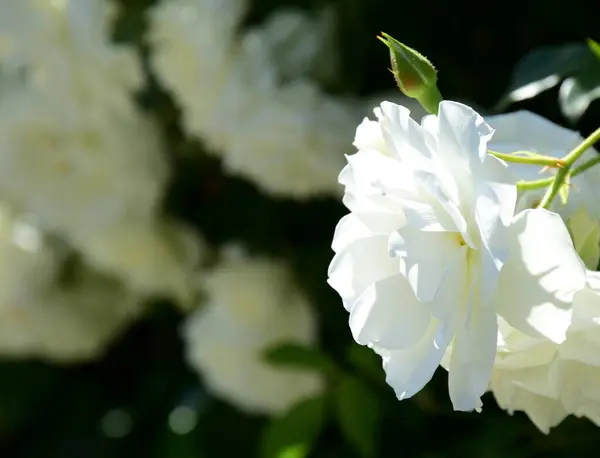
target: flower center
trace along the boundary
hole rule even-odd
[[[460,233],[457,233],[456,235],[456,239],[459,245],[461,246],[465,246],[466,244],[465,240],[464,239]]]

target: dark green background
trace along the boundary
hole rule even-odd
[[[484,414],[453,413],[448,401],[445,373],[438,373],[433,383],[413,400],[398,402],[384,383],[376,356],[362,352],[367,365],[375,365],[375,377],[349,363],[346,356],[352,341],[347,324],[347,315],[335,293],[325,283],[327,266],[332,255],[329,247],[334,226],[346,210],[331,198],[303,203],[270,199],[244,180],[223,176],[218,161],[204,156],[201,144],[187,140],[178,127],[178,111],[171,99],[151,82],[139,102],[160,117],[168,147],[164,150],[177,170],[164,208],[198,228],[215,247],[232,239],[245,241],[254,252],[284,256],[292,263],[298,279],[313,299],[321,324],[321,346],[324,352],[345,369],[356,374],[376,396],[377,419],[369,420],[365,411],[364,429],[374,429],[377,457],[528,457],[585,456],[600,447],[600,431],[588,421],[569,419],[545,437],[521,413],[512,417],[497,409],[491,396],[484,397]],[[256,451],[266,422],[265,418],[245,416],[205,393],[196,375],[184,366],[178,330],[182,317],[168,304],[157,302],[149,315],[112,346],[104,358],[92,364],[61,368],[34,361],[0,363],[0,458],[87,458],[114,457],[209,458],[258,456]],[[592,13],[597,2],[578,0],[566,2],[535,0],[492,2],[474,1],[337,0],[333,3],[341,24],[339,38],[342,61],[339,79],[327,89],[335,92],[364,95],[393,88],[386,49],[374,36],[383,30],[432,59],[439,71],[439,87],[446,98],[466,99],[489,110],[508,86],[511,73],[520,58],[538,46],[577,42],[593,36],[599,17]],[[120,0],[127,8],[116,29],[116,39],[141,45],[145,23],[142,15],[150,1]],[[334,421],[329,419],[311,457],[359,457],[355,448],[346,440]],[[104,437],[99,420],[113,408],[125,408],[133,417],[132,433],[118,440]],[[194,432],[180,437],[169,430],[166,419],[171,410],[182,403],[198,409],[200,420]],[[279,5],[293,5],[316,10],[324,1],[255,0],[246,23],[259,22]],[[558,108],[555,89],[520,105],[567,125]],[[599,125],[598,106],[592,105],[577,127],[586,133]]]

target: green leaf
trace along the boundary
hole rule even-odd
[[[357,368],[360,372],[373,381],[384,382],[385,378],[384,372],[382,367],[381,358],[376,354],[370,348],[356,344],[351,344],[348,349],[347,356],[348,361]]]
[[[161,435],[155,438],[152,448],[152,458],[200,458],[205,455],[200,447],[198,437],[193,434],[179,435],[165,428],[165,430],[161,431]]]
[[[562,84],[559,91],[559,105],[562,113],[571,123],[576,123],[586,111],[591,103],[600,97],[600,60],[593,60],[577,74],[566,79]]]
[[[45,410],[44,404],[50,399],[54,399],[60,392],[60,384],[64,378],[59,369],[38,362],[20,361],[5,361],[0,364],[0,438],[16,432],[30,422],[40,418],[40,409]]]
[[[588,39],[587,42],[590,49],[595,55],[599,60],[600,58],[600,44],[594,40],[592,39]]]
[[[380,415],[379,399],[362,380],[355,377],[349,376],[343,379],[336,392],[337,419],[341,430],[349,443],[353,445],[362,457],[369,458],[376,456],[376,450],[378,426]]]
[[[324,397],[318,397],[301,402],[281,417],[274,418],[266,428],[262,436],[260,458],[303,458],[307,456],[326,423],[326,402]]]
[[[310,450],[306,443],[298,444],[289,446],[285,448],[278,454],[278,458],[303,458],[307,456]]]
[[[556,86],[564,78],[575,73],[588,62],[591,54],[587,46],[583,44],[566,44],[564,45],[539,48],[524,56],[518,64],[513,74],[507,90],[496,106],[496,110],[502,110],[512,103],[532,98],[544,91]]]
[[[340,372],[335,363],[324,354],[317,349],[319,348],[302,346],[294,343],[283,343],[267,349],[264,354],[267,361],[278,366],[290,366],[310,370],[329,375],[334,375]]]

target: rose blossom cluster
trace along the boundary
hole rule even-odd
[[[510,412],[523,410],[543,432],[571,414],[586,417],[600,425],[600,385],[594,382],[600,375],[600,284],[598,272],[598,216],[596,195],[600,190],[600,183],[595,168],[573,178],[567,206],[556,199],[549,211],[535,206],[544,193],[518,192],[517,181],[543,178],[537,166],[504,162],[489,151],[533,151],[560,158],[581,142],[581,136],[526,111],[484,118],[467,106],[453,101],[441,101],[438,114],[425,116],[419,125],[406,108],[386,101],[374,110],[376,120],[365,119],[358,127],[354,144],[359,151],[349,156],[338,180],[345,188],[343,202],[350,211],[336,226],[332,247],[335,253],[328,272],[328,283],[338,292],[349,315],[349,323],[355,342],[369,347],[382,357],[387,382],[400,400],[411,397],[425,387],[440,364],[448,371],[449,395],[456,411],[481,410],[481,396],[491,389],[499,404]],[[586,155],[598,154],[590,148]]]

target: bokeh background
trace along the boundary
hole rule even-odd
[[[147,65],[153,49],[147,43],[147,12],[156,2],[148,0],[118,0],[122,9],[114,25],[114,41],[132,46],[146,64],[144,89],[137,94],[137,106],[156,117],[162,142],[161,151],[172,170],[160,210],[200,234],[213,253],[231,242],[243,243],[251,253],[285,259],[318,318],[318,353],[333,362],[356,383],[340,395],[335,380],[328,385],[326,401],[338,404],[282,422],[266,415],[248,413],[211,393],[200,374],[187,363],[180,329],[188,311],[157,295],[145,298],[146,311],[92,360],[65,364],[35,355],[9,355],[0,359],[0,456],[10,458],[88,458],[121,457],[175,458],[268,457],[265,442],[304,440],[311,444],[308,454],[292,451],[280,457],[424,457],[529,457],[588,456],[600,447],[599,429],[587,420],[569,418],[545,436],[521,413],[511,416],[497,408],[492,395],[485,396],[483,413],[454,413],[448,400],[445,371],[439,370],[433,382],[413,399],[399,403],[385,382],[378,357],[353,343],[340,299],[326,283],[327,267],[332,257],[330,245],[336,223],[345,212],[338,195],[297,199],[269,194],[250,180],[225,171],[218,156],[209,153],[202,139],[192,138],[181,126],[181,106]],[[429,57],[439,70],[439,86],[445,98],[469,102],[485,114],[526,108],[588,135],[600,122],[600,104],[592,102],[582,113],[569,109],[569,98],[560,101],[560,82],[566,77],[584,78],[590,101],[600,85],[600,71],[586,67],[588,60],[582,54],[586,38],[599,38],[595,1],[550,2],[539,0],[512,0],[483,3],[472,0],[433,2],[374,0],[251,0],[241,30],[263,23],[273,12],[287,6],[314,13],[328,6],[336,19],[325,59],[337,58],[336,69],[319,83],[327,93],[356,100],[376,99],[395,90],[386,48],[374,37],[383,30]],[[556,84],[534,97],[508,104],[502,96],[526,83],[538,82],[551,75],[558,75]],[[367,102],[362,103],[357,121],[370,114]],[[353,152],[352,134],[345,140],[348,155]],[[6,0],[0,2],[0,19],[8,9]]]

